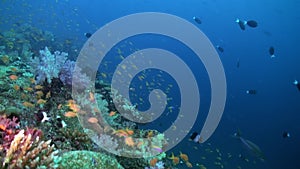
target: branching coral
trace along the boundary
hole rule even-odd
[[[11,120],[4,116],[0,116],[0,121],[2,136],[2,141],[0,147],[1,156],[2,168],[12,169],[35,168],[56,168],[56,164],[60,159],[55,155],[59,152],[55,150],[54,145],[50,145],[51,141],[52,140],[44,141],[41,140],[42,133],[40,130],[36,129],[27,128],[26,130],[22,129],[23,130],[18,130],[18,125],[16,117]]]
[[[37,136],[34,140],[31,134],[26,134],[25,130],[20,130],[15,136],[13,141],[11,143],[10,148],[6,151],[6,155],[3,162],[3,167],[10,169],[34,168],[56,168],[53,160],[58,157],[55,157],[58,152],[54,150],[54,145],[50,146],[51,140],[45,141],[41,141]]]

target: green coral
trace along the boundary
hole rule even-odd
[[[63,154],[62,153],[61,159],[62,157],[61,163],[59,168],[62,169],[71,169],[69,168],[76,169],[123,169],[123,168],[117,161],[113,156],[110,156],[102,153],[89,151],[71,151]]]

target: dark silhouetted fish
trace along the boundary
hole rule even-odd
[[[289,132],[285,131],[284,131],[282,135],[284,139],[285,138],[289,138],[291,136]]]
[[[240,59],[238,57],[237,62],[237,64],[236,65],[238,69],[240,66]]]
[[[236,19],[236,21],[242,30],[245,30],[245,21],[239,20],[241,19]]]
[[[269,53],[271,57],[271,58],[275,57],[275,50],[273,46],[272,45],[269,49]]]
[[[201,24],[202,22],[199,18],[194,16],[193,19],[193,21],[194,19],[196,23]]]
[[[224,49],[218,45],[216,47],[222,54],[224,51]]]
[[[247,90],[246,93],[248,94],[252,94],[253,95],[257,94],[257,91],[253,89],[249,90]]]
[[[253,28],[257,27],[258,25],[258,23],[257,22],[253,20],[250,20],[246,22],[247,25]]]
[[[247,25],[250,27],[254,28],[258,26],[258,23],[254,20],[245,21],[238,19],[236,19],[236,21],[239,25],[242,30],[245,30],[246,27],[244,26]]]
[[[293,82],[294,86],[295,84],[299,92],[300,90],[300,83],[296,80]]]
[[[85,35],[88,39],[89,38],[93,35],[90,33],[84,33],[84,37]]]
[[[254,143],[253,142],[242,137],[240,132],[238,129],[238,132],[234,133],[234,137],[240,140],[242,143],[247,149],[249,151],[258,158],[263,161],[264,161],[265,157],[260,148]]]
[[[202,138],[199,133],[195,132],[194,131],[190,137],[191,140],[196,143],[202,143]]]

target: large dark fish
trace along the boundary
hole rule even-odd
[[[269,53],[271,57],[271,58],[275,57],[275,50],[273,46],[272,45],[269,49]]]
[[[258,23],[257,22],[253,20],[250,20],[246,22],[247,25],[253,28],[257,27],[258,25]]]
[[[245,139],[246,138],[241,137],[240,131],[239,131],[233,135],[242,142],[242,143],[247,149],[249,151],[258,158],[263,161],[264,161],[265,157],[260,148],[254,143],[249,140]]]

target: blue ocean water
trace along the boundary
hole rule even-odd
[[[187,46],[172,38],[159,35],[141,35],[127,39],[117,45],[107,56],[109,67],[101,70],[111,76],[116,66],[121,62],[120,58],[114,58],[117,49],[121,49],[124,57],[140,49],[151,48],[160,48],[171,51],[185,61],[190,67],[196,77],[201,98],[199,113],[196,122],[183,141],[167,153],[169,155],[173,152],[178,155],[180,151],[187,153],[194,168],[199,168],[196,164],[204,164],[208,168],[221,168],[216,157],[222,157],[221,163],[226,168],[260,169],[273,168],[280,168],[295,169],[300,168],[299,158],[300,148],[300,104],[299,106],[300,92],[294,84],[294,80],[300,80],[300,61],[298,49],[300,18],[297,10],[300,6],[300,2],[296,0],[286,1],[273,1],[269,0],[257,1],[245,1],[231,0],[227,1],[215,0],[191,0],[187,2],[182,0],[166,1],[150,0],[140,1],[102,0],[78,1],[64,0],[42,1],[24,0],[2,0],[0,4],[1,16],[0,31],[9,30],[17,23],[22,24],[27,23],[46,31],[51,31],[61,42],[68,38],[72,43],[72,48],[64,48],[66,52],[73,50],[79,51],[87,40],[83,34],[87,32],[93,33],[106,24],[123,16],[140,12],[162,12],[178,16],[194,24],[208,37],[214,46],[220,45],[225,52],[218,52],[225,71],[227,86],[227,96],[225,109],[220,124],[210,139],[202,145],[189,140],[189,135],[193,132],[200,132],[205,120],[210,105],[211,93],[209,78],[203,64]],[[140,111],[150,107],[148,100],[148,93],[154,88],[167,89],[170,84],[174,85],[167,94],[174,99],[167,103],[175,110],[171,113],[166,110],[162,116],[152,123],[142,126],[144,128],[153,128],[163,131],[170,127],[178,115],[178,109],[180,109],[180,92],[175,80],[165,72],[159,72],[159,70],[150,70],[140,73],[147,77],[142,82],[135,78],[131,84],[135,91],[130,93],[132,103],[137,104]],[[265,161],[261,161],[254,155],[237,139],[232,136],[237,130],[241,131],[243,137],[258,145],[265,156]],[[238,18],[245,20],[254,20],[258,21],[258,27],[254,28],[247,27],[243,32],[235,21]],[[157,74],[164,76],[164,81],[157,80],[161,85],[146,86],[145,82],[153,82]],[[271,58],[269,52],[269,46],[274,46],[276,58]],[[258,90],[256,95],[250,95],[245,92],[250,89]],[[282,135],[285,130],[291,134],[291,138],[284,138]],[[194,16],[199,17],[203,23],[198,24],[193,20]],[[76,59],[78,52],[73,52],[72,59]],[[179,164],[177,168],[188,168],[183,164]],[[102,80],[109,83],[111,77]],[[176,130],[180,132],[180,126],[176,126]],[[145,101],[141,102],[140,98]],[[141,86],[141,90],[137,90]]]

